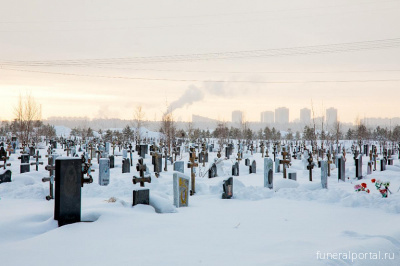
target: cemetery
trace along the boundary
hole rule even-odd
[[[400,0],[305,0],[255,1],[235,0],[152,0],[89,0],[2,1],[0,16],[0,266],[330,266],[373,266],[400,265],[400,104]]]
[[[146,233],[136,236],[141,242],[168,241],[169,236],[153,234],[154,226],[162,230],[178,222],[181,232],[194,235],[194,242],[205,243],[217,241],[222,237],[242,247],[240,242],[244,241],[253,248],[251,235],[255,227],[258,233],[266,238],[279,236],[279,241],[266,242],[265,247],[282,244],[293,247],[302,241],[300,236],[292,236],[291,231],[298,230],[310,235],[316,231],[330,236],[329,244],[323,235],[312,237],[307,240],[311,248],[342,250],[342,243],[350,241],[352,249],[356,250],[360,244],[371,249],[377,245],[390,252],[397,243],[385,240],[398,232],[394,225],[400,221],[400,163],[398,156],[400,144],[371,141],[360,148],[354,141],[344,140],[325,148],[322,141],[281,141],[258,140],[260,149],[242,139],[230,139],[223,142],[216,138],[192,140],[186,138],[178,139],[169,148],[162,133],[153,132],[154,138],[118,144],[99,138],[63,138],[56,136],[47,144],[39,140],[41,148],[27,150],[24,142],[9,155],[3,151],[0,174],[0,233],[5,236],[0,239],[0,246],[8,252],[17,252],[17,245],[29,246],[32,241],[36,243],[34,248],[27,253],[44,254],[47,247],[58,242],[57,237],[69,228],[78,232],[65,237],[67,242],[74,241],[74,237],[84,237],[89,234],[118,234],[140,226]],[[301,254],[294,252],[301,257],[295,260],[301,264],[311,260],[313,254]],[[212,260],[195,253],[190,253],[199,260],[212,264],[223,259]],[[168,252],[159,250],[172,264],[173,258]],[[103,236],[91,236],[87,241],[92,244]],[[377,224],[385,230],[372,230],[368,227]],[[334,227],[342,219],[347,219],[350,223]],[[281,229],[276,232],[265,229],[266,225]],[[184,248],[185,243],[175,242],[176,248]],[[279,252],[270,259],[279,262]],[[109,239],[113,245],[118,245],[118,239]],[[203,233],[191,230],[192,226]],[[329,233],[324,231],[326,227],[331,228]],[[225,151],[224,158],[220,154],[221,150]],[[390,147],[396,151],[386,151]],[[367,150],[370,144],[374,149]],[[3,137],[3,143],[9,141]],[[306,251],[310,248],[301,247]]]

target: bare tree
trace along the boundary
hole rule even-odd
[[[172,113],[167,109],[167,111],[163,114],[162,118],[162,122],[160,130],[161,133],[163,133],[166,141],[166,145],[168,150],[169,155],[171,151],[171,146],[174,141],[175,141],[176,131],[176,127],[174,118]]]
[[[141,134],[141,129],[144,125],[145,127],[145,114],[142,108],[142,106],[137,106],[134,113],[134,121],[135,136],[138,145],[140,142],[142,137]]]
[[[37,122],[41,120],[41,110],[40,105],[37,104],[33,96],[29,93],[24,97],[20,94],[17,104],[14,109],[14,121],[16,124],[17,130],[16,128],[16,133],[21,141],[28,143],[31,138],[34,131],[35,124],[41,124]]]

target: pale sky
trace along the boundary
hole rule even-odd
[[[342,122],[354,122],[357,117],[400,117],[400,1],[344,0],[270,0],[223,0],[180,1],[154,0],[145,1],[123,0],[57,0],[0,0],[0,92],[1,98],[0,119],[12,119],[18,95],[29,91],[42,106],[43,118],[54,116],[78,116],[132,119],[135,106],[142,105],[148,119],[160,118],[167,104],[173,104],[176,119],[190,120],[192,114],[230,121],[232,110],[243,110],[248,121],[259,121],[261,112],[284,106],[290,108],[290,121],[299,118],[299,110],[304,107],[311,108],[311,101],[317,117],[323,115],[326,108],[335,107]],[[198,57],[206,60],[195,60],[197,54],[236,52],[241,51],[259,51],[247,53],[232,53],[243,57],[216,60],[202,54]],[[329,53],[315,53],[322,45],[327,45]],[[183,55],[180,62],[164,62],[170,59],[177,59],[176,55]],[[291,48],[291,55],[281,56],[285,48]],[[152,62],[155,56],[165,56],[158,62]],[[91,59],[104,59],[94,63]]]

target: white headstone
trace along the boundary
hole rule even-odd
[[[269,187],[267,188],[273,189],[273,162],[271,158],[264,158],[264,187]]]
[[[101,158],[99,161],[99,185],[103,186],[107,186],[109,184],[110,180],[110,160],[107,158]]]
[[[173,186],[174,200],[174,204],[177,208],[182,207],[187,207],[189,202],[189,188],[190,178],[187,176],[179,172],[175,172],[173,175]]]

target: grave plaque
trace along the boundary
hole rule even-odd
[[[184,161],[175,161],[174,164],[174,171],[177,171],[181,173],[184,173]]]
[[[342,157],[338,157],[338,180],[343,180],[341,181],[345,182],[345,161],[344,157],[340,156]]]
[[[7,182],[11,182],[11,176],[12,172],[10,170],[6,170],[2,169],[0,171],[0,184],[3,183]]]
[[[217,167],[215,163],[213,163],[208,172],[208,177],[211,178],[217,177]]]
[[[281,159],[277,158],[275,160],[275,173],[279,173],[280,171],[280,160]]]
[[[61,226],[81,221],[81,189],[82,167],[82,159],[78,158],[68,159],[60,159],[56,159],[55,180],[55,206],[54,219],[58,221],[58,225]]]
[[[256,173],[256,162],[254,159],[249,167],[249,174]]]
[[[297,181],[297,173],[293,172],[289,172],[291,173],[288,173],[288,179]]]
[[[355,162],[356,166],[356,178],[361,179],[362,179],[362,155],[358,155],[358,156]]]
[[[186,207],[188,206],[189,196],[189,182],[190,178],[187,176],[177,172],[173,174],[173,184],[174,200],[174,204],[177,208],[182,207]]]
[[[129,158],[123,158],[122,161],[122,173],[130,173],[130,162]]]
[[[35,148],[33,147],[29,147],[29,156],[34,156],[35,154]]]
[[[115,166],[115,159],[114,155],[110,155],[109,157],[110,163],[110,169],[114,168]]]
[[[20,172],[21,174],[26,172],[30,172],[30,165],[29,161],[30,155],[28,154],[21,154],[21,156],[17,158],[21,160],[20,168]]]
[[[236,163],[232,165],[232,176],[239,176],[239,165],[237,161]]]
[[[226,180],[223,181],[223,191],[224,191],[222,195],[222,199],[231,199],[233,195],[233,178],[231,177]]]
[[[133,190],[133,201],[132,206],[134,206],[140,204],[149,205],[149,193],[150,195],[149,189],[141,189],[137,190]]]
[[[101,158],[99,161],[99,181],[98,181],[100,186],[106,186],[109,184],[110,180],[110,160],[106,158]]]
[[[267,188],[273,189],[273,163],[272,159],[267,157],[268,158],[264,158],[264,187],[269,187]]]
[[[384,158],[383,157],[380,161],[381,171],[385,171],[386,169],[386,159]]]
[[[327,180],[328,174],[328,166],[329,168],[327,161],[321,161],[321,184],[323,189],[327,189],[328,187],[328,178]]]

